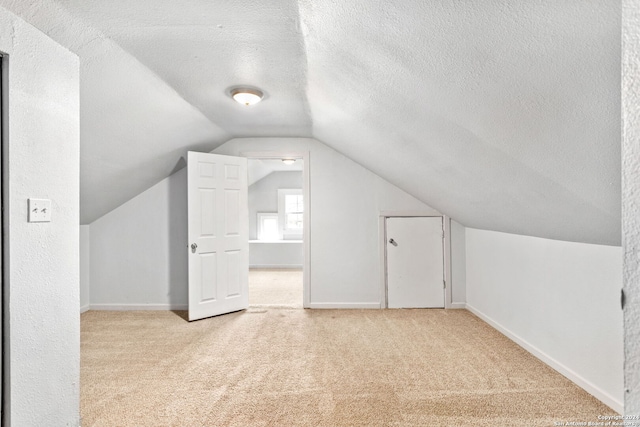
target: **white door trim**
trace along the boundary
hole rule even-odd
[[[379,242],[380,270],[380,304],[381,308],[388,308],[387,287],[387,251],[386,219],[392,217],[439,217],[443,219],[444,236],[443,247],[445,293],[444,308],[459,308],[452,302],[451,269],[451,242],[450,217],[443,215],[435,215],[431,212],[413,211],[381,211],[379,215]]]
[[[310,165],[310,151],[249,151],[239,153],[240,156],[250,159],[269,159],[298,158],[303,160],[303,168],[302,172],[303,182],[303,193],[304,205],[303,222],[304,224],[303,231],[303,308],[311,308],[310,287],[311,289],[310,276],[310,238],[311,234],[310,209],[311,204]]]

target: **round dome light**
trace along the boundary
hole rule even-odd
[[[263,92],[258,89],[240,87],[236,88],[233,88],[230,92],[231,97],[237,102],[244,105],[248,106],[253,105],[261,101],[263,97]]]

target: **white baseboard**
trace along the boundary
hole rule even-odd
[[[452,309],[466,309],[467,307],[466,303],[451,303],[449,307],[447,308]]]
[[[80,307],[80,312],[81,314],[85,312],[90,310],[90,305],[88,304]]]
[[[155,310],[159,311],[178,310],[182,311],[188,309],[188,304],[91,304],[90,308],[91,310],[110,311],[138,311]]]
[[[310,303],[309,308],[314,309],[380,309],[382,305],[378,302],[373,303]]]
[[[466,308],[471,312],[497,330],[519,345],[546,364],[567,378],[618,413],[623,415],[624,409],[624,404],[612,396],[578,374],[571,369],[551,357],[544,352],[501,325],[480,311],[471,306],[467,302]]]
[[[249,265],[250,270],[251,269],[299,269],[303,269],[303,265],[281,265],[283,264],[276,265],[272,265],[266,264],[268,265]]]

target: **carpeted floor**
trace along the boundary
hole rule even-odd
[[[288,308],[303,308],[303,271],[292,269],[249,269],[249,301],[251,306],[266,306]]]
[[[312,310],[253,307],[249,310],[189,323],[182,312],[86,312],[81,317],[81,411],[83,427],[96,426],[414,426],[553,426],[554,422],[597,421],[597,416],[614,412],[465,310]]]

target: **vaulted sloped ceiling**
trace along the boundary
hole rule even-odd
[[[89,223],[169,174],[187,149],[211,150],[233,136],[314,136],[435,208],[472,227],[584,242],[619,244],[620,238],[620,5],[607,0],[442,2],[361,0],[347,2],[328,0],[209,1],[129,0],[0,0],[1,4],[79,54],[81,61],[81,207],[83,223]],[[266,90],[265,100],[249,109],[231,102],[226,91],[235,84],[249,84]]]
[[[308,97],[312,115],[314,136],[351,157],[413,195],[468,226],[558,239],[617,244],[620,236],[620,9],[616,1],[515,1],[390,2],[383,0],[325,1],[303,0],[300,7],[308,58]]]
[[[0,5],[13,12],[80,56],[80,132],[81,136],[80,161],[80,193],[81,223],[88,224],[156,183],[181,165],[180,159],[188,149],[203,151],[211,150],[231,137],[229,133],[208,119],[156,74],[104,34],[53,0],[0,0]]]

